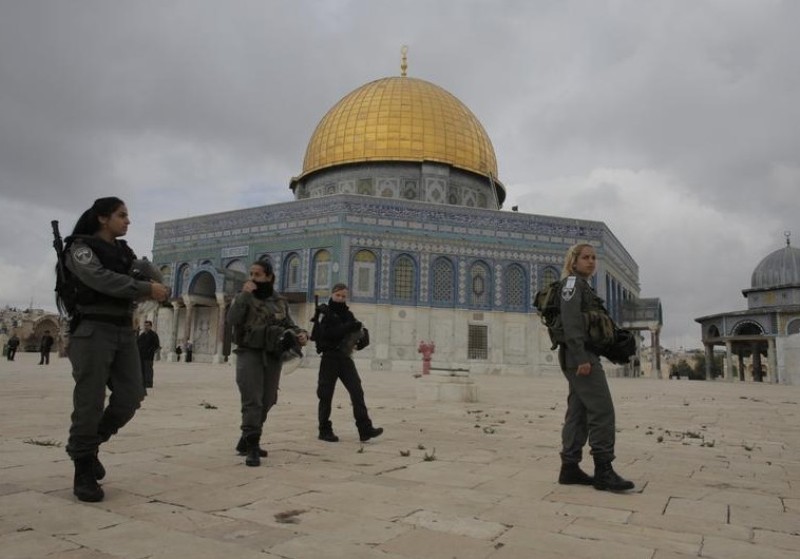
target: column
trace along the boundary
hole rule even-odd
[[[664,378],[663,377],[661,369],[660,340],[660,332],[657,327],[654,332],[653,338],[655,342],[653,348],[654,352],[655,364],[656,378],[660,379]]]
[[[767,355],[770,377],[773,383],[779,383],[780,381],[777,360],[776,342],[774,337],[770,337],[768,340],[768,355]]]
[[[712,372],[713,362],[714,357],[713,352],[713,344],[705,344],[705,380],[713,380]]]
[[[760,351],[760,343],[755,341],[752,345],[753,359],[753,380],[756,382],[763,382],[763,371],[761,358]]]
[[[187,341],[192,340],[193,328],[193,316],[194,302],[190,300],[187,294],[184,298],[184,303],[187,309],[186,316],[186,320],[185,324],[183,341]]]
[[[739,380],[741,381],[745,381],[745,371],[744,358],[743,353],[739,353],[738,355],[739,375]]]
[[[224,362],[224,357],[222,353],[224,340],[224,330],[226,322],[226,305],[224,293],[216,293],[216,298],[218,306],[218,313],[217,330],[215,344],[214,354],[212,358],[212,363],[218,364]]]
[[[651,370],[654,378],[660,378],[660,371],[658,371],[657,356],[656,340],[655,336],[655,332],[651,327],[650,331],[651,337]]]
[[[732,341],[725,341],[726,349],[726,356],[725,360],[726,366],[726,378],[729,382],[733,382],[734,379],[733,374],[733,362]]]
[[[179,318],[180,300],[174,300],[171,302],[172,308],[172,318],[171,329],[168,346],[167,359],[168,362],[177,362],[177,357],[175,350],[177,343],[177,338]]]

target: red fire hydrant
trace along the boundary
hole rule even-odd
[[[430,373],[431,359],[432,354],[435,352],[435,344],[433,341],[426,343],[421,340],[417,351],[422,354],[423,363],[422,368],[422,374],[426,375]]]

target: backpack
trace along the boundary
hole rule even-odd
[[[561,280],[556,280],[541,290],[537,292],[534,298],[534,306],[538,311],[543,324],[549,328],[555,327],[557,320],[560,315],[560,308],[559,295],[561,287]]]
[[[555,280],[543,289],[537,292],[534,298],[534,306],[539,313],[541,321],[547,328],[551,339],[552,345],[551,350],[557,349],[559,343],[563,338],[563,330],[560,318],[560,301],[559,297],[561,289],[561,280]]]

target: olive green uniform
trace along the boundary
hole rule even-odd
[[[275,293],[261,300],[248,292],[242,292],[236,296],[229,310],[227,320],[234,328],[234,340],[237,345],[236,380],[240,392],[242,421],[241,426],[242,437],[255,436],[260,437],[268,412],[277,402],[282,363],[281,337],[287,329],[297,332],[303,331],[292,321],[286,299]]]
[[[615,441],[615,412],[607,380],[598,355],[592,348],[588,335],[586,313],[591,311],[605,313],[603,303],[585,279],[577,276],[570,276],[562,280],[560,299],[561,320],[563,332],[559,350],[559,364],[570,386],[562,435],[562,448],[561,455],[563,464],[578,464],[582,457],[582,448],[588,440],[593,458],[606,462],[613,462]],[[587,362],[591,364],[591,374],[584,376],[575,374],[579,365]]]
[[[73,460],[96,455],[99,446],[131,419],[139,407],[144,395],[138,350],[132,320],[134,300],[151,295],[150,282],[137,280],[128,275],[113,271],[104,266],[97,254],[78,237],[67,251],[66,266],[85,287],[109,297],[99,297],[96,302],[78,303],[78,311],[82,317],[74,331],[70,335],[67,353],[72,365],[75,383],[69,440],[66,449]],[[107,407],[105,401],[106,386],[112,388]]]

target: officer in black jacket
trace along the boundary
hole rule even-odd
[[[563,268],[560,298],[560,312],[563,332],[558,334],[560,366],[569,384],[567,407],[562,433],[561,467],[559,484],[593,485],[596,489],[618,491],[633,489],[633,483],[620,477],[613,469],[611,464],[615,457],[615,412],[607,380],[598,355],[597,345],[602,331],[608,329],[597,326],[604,320],[612,324],[602,302],[588,283],[596,268],[596,252],[590,244],[577,244],[568,250]],[[594,478],[583,472],[579,466],[582,456],[582,448],[588,441],[595,465]]]
[[[72,310],[68,353],[73,369],[75,384],[69,437],[66,449],[75,464],[74,493],[79,500],[94,502],[102,500],[105,494],[97,481],[105,476],[105,470],[97,457],[99,445],[106,441],[131,419],[139,407],[144,395],[139,356],[132,319],[135,301],[141,299],[166,300],[170,290],[160,283],[132,278],[130,274],[135,255],[125,242],[117,239],[126,234],[130,222],[126,206],[118,197],[99,198],[79,219],[71,236],[65,240],[64,256],[66,268],[74,277],[77,290],[76,308]],[[112,390],[107,406],[105,400],[107,385]]]
[[[360,441],[364,442],[383,434],[383,429],[374,427],[368,413],[361,381],[351,355],[354,349],[363,349],[368,339],[368,335],[361,322],[356,320],[346,303],[348,292],[347,286],[341,282],[333,286],[327,308],[319,319],[317,333],[315,337],[318,353],[322,354],[318,379],[317,393],[319,400],[318,410],[319,428],[319,439],[328,442],[336,442],[340,439],[334,433],[330,419],[333,396],[337,379],[340,379],[349,393],[352,404],[355,421],[359,434]]]

